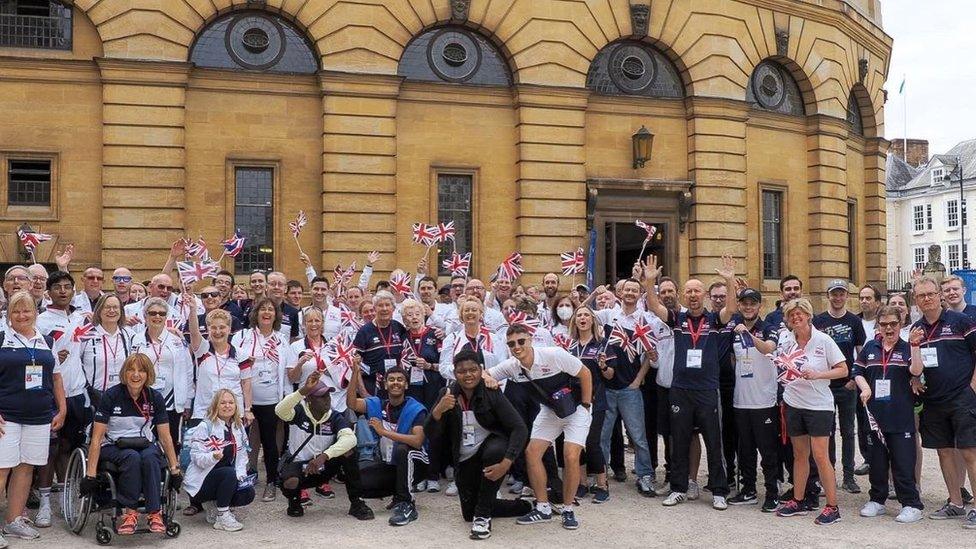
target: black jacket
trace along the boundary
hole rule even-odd
[[[528,438],[528,429],[519,414],[500,390],[488,390],[483,381],[475,388],[470,405],[477,421],[485,429],[491,433],[507,439],[509,444],[504,457],[514,461],[524,449]],[[439,421],[435,420],[433,412],[429,414],[424,426],[425,437],[449,436],[454,466],[459,462],[459,452],[462,439],[462,412],[459,395],[461,391],[459,385],[455,384],[451,387],[443,389],[439,394],[438,401],[449,390],[459,400],[454,408],[444,413]]]

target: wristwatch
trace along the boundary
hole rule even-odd
[[[591,403],[582,403],[581,405],[588,410],[591,408]]]

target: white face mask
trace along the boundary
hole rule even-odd
[[[572,317],[573,313],[573,306],[559,306],[557,309],[557,315],[561,320],[566,321]]]

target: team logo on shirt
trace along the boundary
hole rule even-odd
[[[875,355],[873,353],[869,353],[867,357],[868,360],[871,360],[875,358]]]
[[[903,359],[902,353],[898,352],[897,353],[893,353],[891,359],[895,361],[902,361]]]
[[[824,357],[825,355],[825,350],[823,346],[819,346],[814,349],[814,356],[820,357]]]
[[[119,406],[115,406],[113,409],[113,415],[121,415],[122,411],[121,407]]]
[[[952,327],[947,325],[948,326],[943,326],[941,331],[941,335],[945,336],[946,335],[952,335]]]
[[[672,414],[676,414],[680,412],[680,407],[677,405],[672,405],[671,408]]]

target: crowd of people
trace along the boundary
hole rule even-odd
[[[58,256],[56,272],[37,265],[11,267],[4,275],[0,351],[0,484],[6,504],[0,548],[11,538],[32,539],[52,523],[51,493],[64,481],[66,456],[83,447],[90,459],[79,491],[84,497],[100,490],[99,469],[109,465],[118,479],[117,503],[123,511],[115,533],[133,534],[143,518],[149,532],[165,532],[159,488],[164,475],[189,495],[181,514],[202,514],[217,530],[238,531],[244,526],[234,512],[258,499],[265,503],[285,500],[287,517],[302,517],[314,497],[335,498],[332,483],[343,483],[351,517],[374,520],[368,499],[391,497],[389,523],[400,527],[420,519],[416,494],[441,492],[457,498],[472,539],[489,538],[494,518],[513,517],[520,526],[557,521],[567,530],[581,527],[574,502],[605,504],[613,499],[611,481],[627,482],[624,447],[634,449],[634,491],[672,508],[709,492],[714,510],[750,505],[782,517],[815,513],[817,525],[841,520],[836,490],[861,493],[856,476],[868,475],[868,499],[858,513],[865,518],[884,515],[893,496],[902,506],[894,520],[907,524],[924,518],[920,495],[922,448],[936,448],[948,498],[927,516],[976,527],[976,511],[964,481],[976,479],[976,307],[966,305],[962,279],[917,277],[909,294],[883,295],[871,285],[858,289],[859,314],[849,311],[849,282],[835,279],[826,286],[827,311],[816,312],[795,275],[783,278],[775,306],[740,279],[734,259],[724,256],[715,281],[663,277],[654,255],[634,265],[631,277],[591,289],[582,284],[563,292],[559,275],[547,273],[538,284],[497,273],[490,281],[455,275],[443,287],[422,259],[408,287],[398,268],[388,281],[372,282],[374,251],[355,285],[349,272],[323,277],[308,264],[306,281],[289,280],[282,272],[252,272],[246,289],[226,270],[191,287],[174,287],[173,265],[186,254],[185,243],[176,242],[162,271],[140,285],[125,266],[114,269],[108,292],[102,268],[87,267],[75,279],[70,248]],[[697,484],[703,450],[708,483]],[[840,467],[834,442],[839,429]]]

